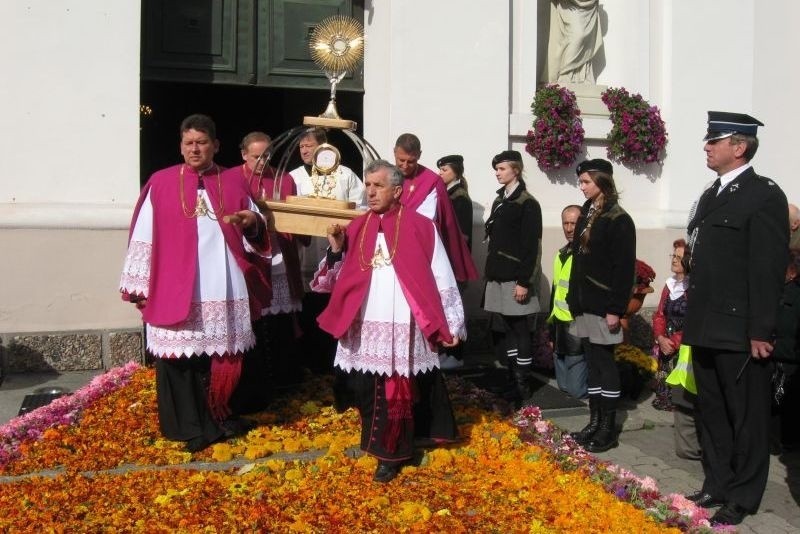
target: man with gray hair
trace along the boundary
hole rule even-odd
[[[386,483],[396,477],[402,464],[412,457],[415,439],[430,443],[453,441],[457,438],[457,430],[445,385],[439,367],[438,346],[453,347],[466,337],[463,307],[453,271],[433,221],[400,203],[404,178],[398,167],[379,159],[366,168],[365,177],[368,211],[355,219],[345,228],[335,223],[328,228],[329,249],[311,283],[312,291],[331,292],[330,302],[318,319],[319,326],[339,340],[334,364],[338,379],[335,388],[337,409],[358,408],[362,421],[361,449],[380,460],[373,480]]]

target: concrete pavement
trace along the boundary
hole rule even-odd
[[[704,476],[700,462],[682,459],[675,455],[673,436],[673,413],[655,410],[651,405],[652,393],[635,403],[631,402],[624,403],[620,414],[623,424],[619,447],[597,455],[601,459],[617,464],[641,476],[649,476],[655,479],[662,493],[692,493],[701,488]],[[800,531],[800,451],[771,455],[769,479],[759,512],[755,515],[748,516],[738,528],[738,532],[747,533],[780,534]],[[573,431],[581,429],[588,420],[588,408],[580,409],[543,410],[543,415],[565,430]]]
[[[98,369],[91,371],[56,372],[44,373],[12,373],[5,376],[0,388],[0,425],[4,424],[17,415],[24,400],[27,395],[33,395],[40,389],[49,390],[60,388],[72,392],[89,383],[93,377],[104,372]]]

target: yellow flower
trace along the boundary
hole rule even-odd
[[[233,456],[233,453],[230,446],[225,443],[217,443],[213,445],[212,458],[218,462],[226,462],[232,460]]]
[[[384,508],[389,506],[390,502],[389,498],[384,495],[380,495],[373,497],[368,503],[369,508]]]
[[[436,469],[443,469],[452,466],[454,463],[454,459],[452,453],[446,449],[441,448],[439,449],[434,449],[426,453],[423,461],[429,468]]]
[[[244,457],[249,460],[253,460],[261,458],[268,456],[270,452],[268,448],[262,445],[263,446],[249,446],[245,448]]]
[[[400,504],[400,509],[396,517],[402,522],[407,523],[411,523],[419,521],[428,521],[431,517],[431,511],[423,504],[417,502],[405,501]],[[390,520],[392,519],[390,514]]]
[[[285,462],[281,460],[270,459],[272,460],[267,460],[265,464],[268,469],[272,472],[277,472],[282,471],[285,467]]]
[[[303,473],[300,469],[294,468],[286,471],[285,476],[286,480],[298,480],[302,478],[303,477]]]

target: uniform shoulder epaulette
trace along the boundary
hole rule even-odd
[[[622,215],[626,215],[627,214],[623,208],[618,204],[614,204],[609,210],[600,216],[606,217],[613,220]]]
[[[533,200],[535,200],[533,196],[526,190],[521,191],[520,195],[513,201],[520,204],[521,204],[528,200],[528,199]]]
[[[451,195],[455,198],[468,196],[467,191],[463,188],[457,188]]]
[[[777,183],[770,178],[765,176],[757,175],[756,173],[756,178],[764,183],[769,186],[773,186],[777,187],[778,185]]]

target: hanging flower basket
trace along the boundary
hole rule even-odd
[[[626,89],[612,87],[602,93],[601,98],[609,109],[612,128],[606,139],[608,140],[607,155],[609,159],[627,165],[637,165],[662,161],[667,140],[666,128],[657,106],[651,106],[638,94],[630,94]]]
[[[574,92],[555,83],[539,88],[536,92],[531,108],[534,115],[533,130],[528,130],[526,151],[536,159],[538,167],[544,171],[571,166],[577,158],[583,145],[585,132]]]

